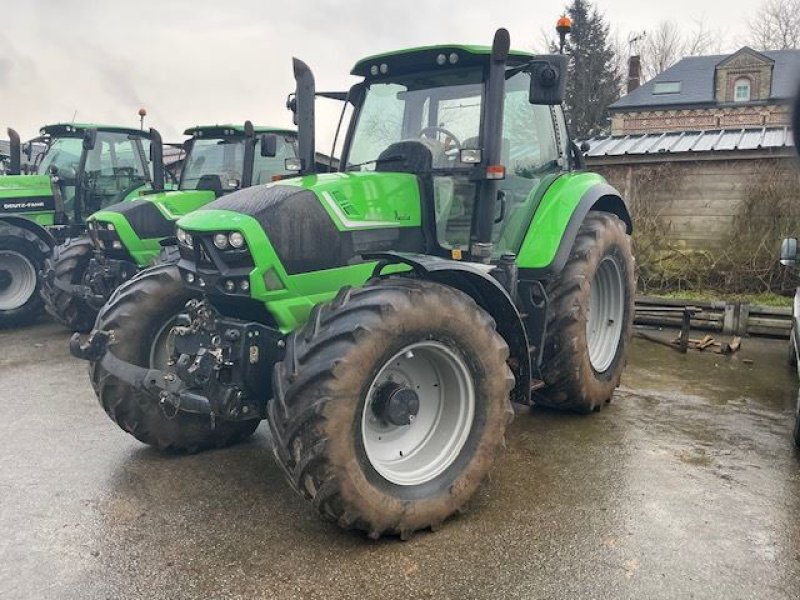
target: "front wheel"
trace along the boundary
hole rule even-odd
[[[546,387],[536,395],[535,403],[559,409],[583,412],[597,410],[610,400],[619,383],[625,364],[625,351],[633,331],[635,285],[634,276],[634,262],[630,239],[621,220],[614,215],[601,212],[590,212],[580,229],[566,266],[548,288],[549,303],[546,338],[544,345],[542,371]]]
[[[183,284],[176,265],[158,265],[142,271],[119,287],[98,315],[96,328],[112,332],[114,341],[108,348],[116,357],[142,367],[166,370],[168,366],[171,330],[176,318],[193,295]],[[209,417],[180,411],[172,415],[161,406],[158,396],[133,387],[110,374],[98,362],[91,362],[90,367],[91,380],[101,406],[112,420],[122,429],[144,443],[163,450],[193,452],[209,448],[228,446],[248,438],[257,428],[259,420],[235,421],[218,420],[213,424]]]
[[[84,283],[85,275],[94,251],[94,246],[89,238],[69,238],[62,244],[54,248],[50,256],[46,259],[42,274],[41,295],[48,313],[55,319],[71,330],[83,333],[90,331],[95,321],[99,307],[91,305],[88,301],[58,287],[55,282],[71,285],[79,285]]]
[[[288,338],[285,359],[275,366],[274,389],[268,417],[275,455],[292,485],[321,515],[345,528],[360,529],[374,538],[395,533],[405,538],[418,529],[437,527],[468,500],[489,471],[513,414],[509,399],[514,377],[506,364],[509,348],[496,331],[493,320],[468,296],[455,289],[425,281],[398,278],[383,280],[355,290],[344,289],[333,302],[316,307],[306,325]]]

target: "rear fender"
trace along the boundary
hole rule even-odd
[[[57,245],[57,241],[47,229],[29,219],[18,216],[0,216],[0,235],[12,235],[21,237],[33,243],[46,255]]]
[[[548,279],[558,275],[566,264],[580,228],[590,211],[598,211],[610,213],[618,216],[625,226],[628,233],[632,233],[632,218],[619,192],[614,188],[606,183],[598,176],[598,181],[581,192],[576,201],[572,201],[568,198],[558,200],[560,205],[559,210],[538,213],[534,217],[531,229],[522,246],[518,260],[521,280],[537,280]],[[546,231],[551,247],[544,248],[541,233]]]

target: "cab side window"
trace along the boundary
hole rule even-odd
[[[529,104],[530,75],[521,71],[506,82],[505,110],[503,132],[503,163],[506,167],[506,176],[499,186],[502,193],[498,213],[499,222],[494,229],[495,253],[517,252],[529,223],[539,195],[564,168],[564,151],[556,115],[557,111],[548,106]]]

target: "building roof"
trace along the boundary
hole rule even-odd
[[[780,149],[793,147],[793,136],[789,127],[766,127],[759,129],[722,129],[702,131],[693,131],[610,136],[599,136],[586,141],[589,145],[589,150],[584,154],[588,158],[594,158],[618,156],[634,156],[676,154],[703,152],[723,152]]]
[[[715,93],[715,68],[733,55],[688,56],[659,75],[611,105],[610,110],[669,108],[716,104]],[[770,101],[789,101],[796,93],[800,68],[800,50],[781,50],[758,53],[774,62]],[[681,82],[681,89],[679,93],[663,94],[653,94],[657,83]]]

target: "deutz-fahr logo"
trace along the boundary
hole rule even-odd
[[[54,210],[54,199],[50,197],[37,197],[32,198],[0,200],[0,211],[7,212],[26,212],[33,211]]]

